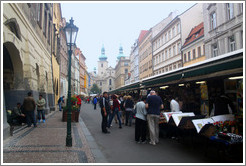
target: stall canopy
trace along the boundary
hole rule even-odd
[[[168,72],[147,78],[135,83],[121,87],[110,92],[111,93],[115,93],[123,91],[127,91],[136,89],[153,87],[158,86],[160,86],[166,84],[170,84],[183,83],[185,82],[199,80],[211,78],[223,76],[240,75],[244,74],[243,73],[243,49],[242,49],[222,55],[212,58],[206,60],[186,67],[181,68]]]

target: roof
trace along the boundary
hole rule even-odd
[[[190,44],[191,43],[204,36],[204,24],[203,22],[193,28],[192,29],[185,41],[184,46],[183,44],[183,48]]]
[[[141,30],[138,40],[140,43],[144,38],[144,37],[148,31],[149,30]]]

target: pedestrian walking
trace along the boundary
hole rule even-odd
[[[113,105],[111,116],[110,116],[108,124],[108,128],[110,128],[112,121],[115,116],[116,115],[119,122],[119,128],[122,128],[120,116],[119,110],[120,112],[120,104],[116,96],[117,95],[113,95],[112,97]]]
[[[129,122],[129,126],[131,126],[132,122],[132,118],[133,114],[134,103],[131,96],[129,96],[131,95],[127,96],[127,98],[124,104],[125,110],[126,110],[125,114],[126,112],[125,121],[125,125],[128,126],[128,122]]]
[[[39,98],[37,101],[37,106],[38,120],[39,124],[41,121],[41,117],[44,124],[45,122],[45,110],[44,112],[45,104],[46,104],[45,100],[42,96],[40,93]]]
[[[135,118],[136,116],[135,131],[135,141],[138,143],[146,143],[146,139],[147,123],[147,118],[146,120],[147,111],[145,107],[146,99],[146,97],[142,97],[140,101],[136,104],[136,113]]]
[[[96,110],[97,102],[97,97],[95,96],[93,100],[94,108],[94,110]]]
[[[150,144],[155,145],[159,142],[159,124],[160,112],[160,108],[163,109],[163,103],[160,97],[156,95],[155,91],[152,90],[150,93],[150,95],[147,99],[146,101],[147,115],[147,119],[149,128],[150,138]]]
[[[64,100],[65,96],[63,96],[59,98],[58,103],[59,107],[59,111],[62,111],[62,103],[64,103]]]
[[[35,128],[36,127],[37,127],[36,123],[35,114],[34,109],[35,111],[36,104],[31,92],[28,92],[28,96],[24,98],[23,104],[23,108],[26,114],[26,119],[28,127],[31,127],[32,122]]]
[[[108,113],[106,112],[109,112],[110,108],[108,100],[108,96],[107,92],[104,92],[103,95],[102,99],[100,101],[101,113],[102,117],[102,121],[101,126],[103,134],[104,133],[111,133],[107,130],[106,126],[107,128],[107,115]]]

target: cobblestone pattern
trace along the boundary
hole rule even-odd
[[[91,163],[96,162],[92,154],[89,146],[87,142],[81,126],[79,123],[72,123],[72,135],[73,147],[65,147],[66,143],[67,123],[61,120],[62,116],[62,112],[57,111],[53,113],[53,114],[46,118],[46,123],[40,123],[37,128],[31,127],[32,128],[24,127],[20,130],[14,134],[14,136],[8,139],[3,142],[3,163]]]

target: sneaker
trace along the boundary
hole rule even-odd
[[[42,120],[38,120],[39,124],[41,121]]]
[[[149,144],[153,145],[157,145],[153,142],[149,142]]]
[[[121,129],[123,127],[120,126],[119,128]]]
[[[43,120],[43,123],[45,123],[45,120]]]

